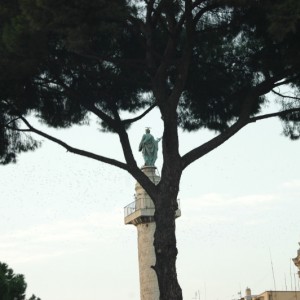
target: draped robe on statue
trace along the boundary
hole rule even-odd
[[[157,159],[158,143],[161,140],[159,139],[155,140],[153,136],[148,132],[146,130],[146,132],[143,136],[139,146],[139,151],[143,151],[142,152],[144,158],[145,166],[154,166],[156,159]]]

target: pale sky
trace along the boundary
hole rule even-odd
[[[189,167],[183,175],[179,194],[182,214],[177,220],[178,260],[178,276],[185,300],[194,299],[199,290],[202,300],[229,300],[236,299],[240,290],[243,296],[245,288],[250,287],[255,295],[267,290],[299,289],[299,280],[294,274],[298,271],[289,259],[295,257],[300,239],[300,159],[300,141],[292,142],[282,135],[282,128],[279,120],[267,120],[250,125],[224,144]],[[133,201],[135,180],[122,170],[85,158],[77,156],[50,142],[44,141],[43,146],[35,152],[20,155],[18,164],[0,167],[0,261],[5,262],[17,273],[24,274],[28,284],[27,295],[34,293],[43,300],[139,300],[139,288],[137,246],[137,229],[132,225],[124,225],[123,207]],[[104,155],[123,160],[117,136],[100,133],[94,123],[90,127],[77,127],[71,130],[58,131],[44,128],[49,132],[75,146]],[[143,164],[142,157],[137,148],[145,127],[150,126],[155,137],[162,136],[162,123],[156,110],[130,129],[129,134],[134,153],[139,165]],[[201,131],[196,133],[180,133],[181,154],[205,141],[214,134]],[[156,164],[159,171],[162,164],[161,153]],[[275,283],[273,279],[271,260],[273,264]]]

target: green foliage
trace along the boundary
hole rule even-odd
[[[114,165],[127,171],[141,183],[156,204],[155,217],[158,230],[155,234],[155,245],[157,260],[155,267],[162,299],[183,299],[177,280],[175,264],[177,251],[174,230],[174,205],[182,172],[189,164],[216,148],[249,123],[274,116],[280,117],[284,125],[284,133],[292,139],[300,138],[300,62],[299,55],[300,45],[299,4],[297,0],[206,0],[202,1],[182,0],[139,1],[119,0],[71,1],[67,0],[3,0],[0,5],[0,162],[4,164],[15,161],[18,153],[34,149],[39,145],[26,133],[34,132],[56,142],[72,152]],[[102,131],[118,133],[124,154],[125,163],[73,148],[33,128],[25,119],[32,114],[41,122],[56,128],[66,128],[78,124],[88,123],[90,113],[97,114]],[[164,160],[161,182],[156,187],[143,176],[134,159],[126,131],[131,124],[155,106],[159,108],[164,125],[163,141],[162,145]],[[179,156],[177,127],[190,131],[205,128],[219,132],[219,136],[181,156]],[[263,107],[268,103],[268,93],[281,86],[289,87],[296,97],[287,97],[276,91],[283,109],[268,115],[261,115]],[[121,120],[122,112],[137,112],[143,109],[145,113],[130,120]],[[164,236],[173,236],[166,242]]]
[[[37,298],[34,294],[27,300],[41,300],[38,296]]]
[[[7,264],[3,263],[0,263],[0,299],[3,300],[9,300],[13,299],[20,300],[25,300],[25,293],[27,285],[26,284],[24,278],[24,276],[19,274],[14,274],[12,269],[8,268]]]
[[[7,105],[0,103],[0,164],[7,164],[12,162],[16,162],[16,158],[17,154],[31,150],[35,150],[40,144],[36,141],[29,135],[13,129],[19,127],[20,121],[18,117],[11,111],[7,107]]]
[[[14,274],[13,270],[5,263],[0,262],[0,299],[3,300],[25,300],[25,293],[27,286],[26,282],[25,281],[24,275],[18,274]],[[42,299],[38,298],[34,295],[33,295],[27,300],[40,300]]]
[[[300,66],[299,56],[300,42],[299,17],[299,0],[239,1],[229,0],[215,1],[203,1],[193,9],[194,24],[183,23],[178,35],[174,29],[180,22],[186,8],[183,1],[162,1],[154,3],[152,15],[153,21],[148,24],[147,6],[142,1],[100,0],[91,1],[15,0],[2,2],[0,6],[0,142],[0,163],[15,161],[16,153],[35,149],[37,145],[32,139],[25,139],[22,132],[12,132],[22,124],[14,119],[21,115],[26,116],[32,113],[49,126],[64,128],[77,124],[87,124],[90,111],[99,110],[111,119],[120,111],[135,112],[156,102],[162,111],[177,84],[181,71],[180,62],[184,59],[188,46],[192,49],[187,63],[188,74],[182,90],[178,96],[178,125],[185,130],[197,130],[204,128],[222,132],[240,117],[245,105],[245,100],[251,94],[255,99],[251,105],[250,116],[259,113],[266,102],[265,94],[271,90],[271,86],[258,93],[254,88],[272,77],[287,81],[295,91],[299,90],[298,78]],[[286,127],[285,132],[293,139],[299,136],[298,113],[282,116]],[[100,123],[104,131],[115,131],[104,117]],[[170,45],[170,36],[174,50],[166,57],[167,50]],[[156,77],[164,63],[167,67],[160,77]],[[197,16],[205,6],[210,7],[205,14]],[[295,100],[293,107],[300,105]]]
[[[280,1],[269,1],[268,7],[270,11],[268,15],[268,18],[270,22],[269,30],[273,36],[280,40],[284,39],[288,35],[296,33],[299,29],[300,19],[300,2],[296,0],[290,0]]]

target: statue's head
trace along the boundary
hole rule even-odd
[[[146,133],[150,133],[150,129],[148,128],[146,128]]]

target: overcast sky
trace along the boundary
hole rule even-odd
[[[299,280],[295,275],[297,271],[291,261],[296,255],[300,238],[300,159],[300,141],[292,142],[282,135],[282,128],[279,120],[267,120],[250,125],[224,144],[189,167],[183,175],[179,194],[182,216],[177,220],[178,258],[178,277],[186,300],[195,298],[195,293],[200,293],[202,300],[229,300],[237,298],[239,290],[244,294],[245,287],[250,287],[254,295],[269,290],[299,289]],[[21,155],[17,164],[0,167],[0,261],[6,262],[17,273],[25,274],[28,285],[27,295],[34,293],[43,300],[139,300],[137,241],[137,231],[133,225],[124,225],[123,207],[133,201],[135,181],[124,171],[92,160],[71,154],[48,141],[44,141],[42,147],[35,152]],[[44,128],[49,132],[75,146],[104,155],[123,160],[117,136],[100,133],[93,122],[90,127],[77,127],[71,130],[56,131]],[[143,165],[142,155],[136,150],[146,127],[150,126],[155,137],[162,136],[162,125],[157,111],[153,111],[142,121],[132,127],[129,132],[131,142],[138,165]],[[196,133],[180,133],[180,150],[182,154],[213,136],[212,132],[201,131]],[[156,164],[159,171],[162,164],[161,153]]]

